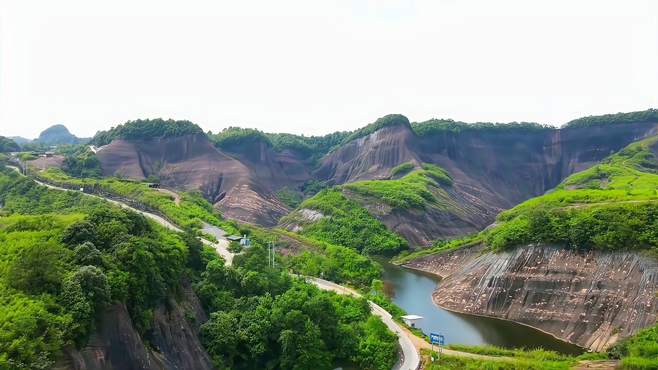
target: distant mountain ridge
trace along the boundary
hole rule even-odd
[[[423,245],[432,240],[479,230],[491,223],[497,213],[554,187],[570,174],[587,168],[634,141],[655,133],[658,128],[658,121],[646,122],[654,116],[647,114],[613,115],[620,123],[588,118],[589,122],[607,121],[603,124],[567,126],[560,129],[533,123],[466,123],[449,120],[433,120],[413,124],[403,115],[388,115],[356,131],[331,134],[323,137],[308,137],[286,134],[268,134],[252,129],[229,128],[217,134],[203,133],[199,127],[187,121],[143,120],[130,122],[108,131],[116,133],[98,155],[105,176],[119,175],[142,180],[150,176],[159,177],[165,185],[191,190],[197,189],[230,218],[271,227],[292,210],[276,196],[282,188],[300,193],[311,186],[317,188],[336,186],[364,180],[389,181],[394,167],[409,163],[418,168],[424,164],[438,165],[454,179],[454,185],[434,190],[435,198],[444,200],[424,210],[393,208],[385,210],[373,206],[382,203],[375,197],[347,191],[345,195],[359,202],[390,228],[406,237],[412,245]],[[101,136],[97,135],[92,142],[96,142]]]

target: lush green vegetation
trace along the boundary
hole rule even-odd
[[[0,153],[16,152],[20,151],[20,147],[17,143],[10,139],[6,137],[2,136],[0,136]]]
[[[397,339],[381,321],[371,315],[366,301],[319,290],[287,274],[289,264],[279,255],[274,266],[268,266],[267,249],[263,246],[273,235],[260,229],[249,229],[254,246],[234,258],[234,267],[227,267],[219,257],[205,253],[201,244],[192,234],[174,234],[149,223],[143,216],[114,207],[104,201],[81,193],[50,190],[8,169],[0,169],[0,203],[5,216],[0,218],[0,320],[0,368],[50,368],[65,346],[84,344],[103,308],[115,302],[125,302],[133,321],[141,333],[146,333],[152,321],[154,308],[175,290],[186,275],[196,282],[194,287],[211,318],[201,328],[202,341],[218,368],[331,369],[340,363],[364,369],[389,369],[397,358]],[[345,247],[324,245],[326,271],[341,279],[355,283],[379,275],[370,260]],[[312,264],[305,262],[306,255],[294,264],[308,270]]]
[[[181,227],[197,229],[201,227],[201,221],[217,226],[223,227],[228,232],[232,233],[236,231],[234,227],[224,221],[208,202],[199,193],[191,192],[181,192],[181,203],[177,204],[171,195],[148,187],[148,183],[143,183],[112,178],[95,179],[89,178],[80,179],[71,177],[58,169],[51,168],[38,173],[37,176],[47,182],[61,186],[75,189],[84,188],[86,192],[119,197],[132,200],[157,212]]]
[[[371,316],[368,303],[364,300],[322,291],[299,280],[294,279],[278,266],[284,266],[278,262],[274,267],[268,265],[267,249],[257,244],[235,258],[233,267],[225,267],[220,259],[209,263],[196,289],[206,309],[211,313],[209,321],[201,326],[202,341],[218,368],[245,369],[263,368],[274,369],[332,369],[338,364],[353,364],[362,369],[390,369],[397,359],[397,339],[378,318]]]
[[[489,246],[496,250],[528,243],[554,243],[573,247],[615,250],[658,249],[658,187],[657,160],[651,149],[656,143],[658,136],[630,145],[618,153],[611,156],[598,165],[569,177],[552,192],[532,199],[500,214],[498,218],[499,225],[486,232],[485,241]]]
[[[491,123],[487,122],[467,123],[450,119],[433,119],[423,122],[415,122],[410,125],[416,134],[422,136],[443,134],[450,133],[457,133],[469,131],[495,131],[499,132],[510,131],[541,131],[554,130],[553,127],[532,122]]]
[[[358,253],[354,249],[308,238],[294,233],[281,230],[275,230],[291,238],[295,239],[308,246],[313,246],[312,250],[305,250],[300,253],[287,255],[284,263],[293,272],[302,275],[320,277],[341,284],[345,283],[358,288],[369,288],[373,280],[379,279],[381,275],[381,268],[369,258]]]
[[[603,353],[588,353],[578,356],[574,356],[562,355],[558,353],[541,349],[530,350],[518,349],[507,349],[495,346],[488,345],[484,346],[472,346],[455,344],[447,345],[449,349],[481,355],[491,356],[491,359],[487,359],[460,357],[449,355],[441,355],[439,360],[431,363],[428,369],[468,369],[477,370],[481,369],[502,370],[552,370],[571,369],[580,361],[589,360],[587,361],[604,360],[608,358],[607,354]],[[430,356],[430,351],[424,351],[424,354]],[[437,353],[434,351],[434,357],[437,358]]]
[[[287,187],[283,187],[276,192],[276,195],[279,200],[289,207],[294,209],[301,204],[302,200],[302,194]]]
[[[436,197],[438,196],[443,200],[449,198],[440,185],[449,186],[452,184],[452,180],[445,170],[435,165],[429,164],[423,164],[421,169],[412,172],[399,179],[389,180],[370,180],[351,183],[342,186],[345,188],[354,191],[360,194],[377,198],[389,205],[396,208],[412,208],[423,209],[429,204],[440,206],[446,206]]]
[[[610,351],[614,356],[622,358],[622,369],[645,370],[654,369],[658,369],[658,326],[654,326],[643,330],[634,336],[622,341],[614,347]]]
[[[342,143],[349,133],[347,132],[336,132],[321,136],[308,136],[279,133],[268,133],[267,135],[272,143],[275,150],[280,151],[287,149],[296,151],[300,153],[308,156],[315,160],[326,154],[334,148]]]
[[[327,189],[306,200],[299,207],[316,210],[327,216],[304,226],[301,234],[325,242],[349,247],[366,254],[391,254],[407,248],[407,242],[396,234],[388,230],[385,225],[376,219],[365,209],[355,202],[345,197],[339,189]],[[297,216],[293,214],[283,219],[282,224],[287,220],[304,223],[304,220],[292,220]]]
[[[658,109],[647,109],[649,110],[624,113],[609,114],[597,116],[589,116],[576,119],[571,121],[563,126],[567,128],[580,127],[586,127],[602,125],[619,124],[646,123],[651,122],[655,123],[658,122]]]
[[[106,202],[77,193],[50,190],[8,169],[0,169],[0,202],[4,216],[0,217],[0,314],[0,368],[51,368],[60,351],[66,346],[83,343],[95,324],[95,320],[104,307],[113,302],[124,302],[134,322],[142,332],[148,329],[155,306],[177,286],[184,272],[200,254],[189,247],[184,236],[173,234],[151,224],[142,216],[111,206]]]
[[[299,153],[307,157],[312,161],[317,160],[332,149],[342,143],[349,133],[345,132],[336,132],[322,136],[307,136],[282,133],[265,133],[259,130],[255,129],[235,127],[229,127],[216,134],[209,134],[210,138],[218,147],[229,150],[235,150],[240,148],[240,146],[249,145],[255,143],[263,143],[276,151],[291,150]]]
[[[95,178],[100,177],[102,173],[100,161],[97,159],[95,154],[85,145],[83,146],[78,146],[66,152],[62,169],[71,176],[81,178],[88,177]]]
[[[48,146],[52,145],[69,144],[78,144],[86,139],[80,139],[73,135],[68,130],[65,126],[60,124],[56,124],[48,128],[41,132],[39,136],[35,141],[37,143]]]
[[[247,128],[233,127],[227,127],[217,134],[210,136],[216,146],[225,149],[236,148],[240,146],[262,142],[271,147],[272,143],[267,135],[260,130]]]
[[[166,120],[158,118],[159,119],[149,119],[129,121],[121,125],[114,127],[107,131],[99,131],[89,143],[100,146],[108,144],[115,139],[142,140],[151,140],[157,138],[175,137],[194,134],[203,134],[201,128],[192,122],[183,120],[174,120],[170,119]]]

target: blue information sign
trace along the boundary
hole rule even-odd
[[[430,341],[432,344],[445,345],[445,339],[444,335],[442,335],[435,333],[431,333],[430,336]]]

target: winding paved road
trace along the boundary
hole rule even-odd
[[[412,334],[402,328],[398,323],[394,321],[391,314],[378,305],[371,301],[368,301],[372,313],[380,318],[389,329],[397,335],[399,344],[402,353],[393,370],[415,370],[419,368],[420,364],[420,356],[414,345],[410,337]],[[320,289],[333,291],[339,294],[351,295],[357,297],[363,297],[359,293],[351,289],[323,279],[312,277],[306,277],[307,281],[314,284]]]
[[[183,232],[180,228],[162,217],[158,215],[137,209],[125,203],[108,198],[102,197],[94,194],[84,193],[85,195],[104,200],[123,208],[140,214],[154,221],[160,225],[170,230],[177,232]],[[200,238],[203,243],[215,249],[220,256],[225,259],[227,265],[231,265],[234,255],[228,250],[229,242],[223,234],[210,233],[218,239],[217,243],[212,242],[203,238]],[[31,177],[32,180],[38,184],[48,188],[63,191],[68,191],[75,192],[77,191],[56,186],[42,182]],[[19,168],[15,166],[6,166],[13,169],[24,176]]]

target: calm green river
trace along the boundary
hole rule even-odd
[[[403,268],[384,261],[379,261],[384,269],[384,280],[386,292],[395,303],[409,314],[416,314],[424,317],[416,326],[426,334],[433,333],[444,334],[447,344],[454,343],[473,345],[490,344],[508,348],[524,347],[529,348],[535,348],[539,347],[567,354],[579,354],[583,352],[582,348],[560,340],[535,329],[508,321],[490,318],[454,313],[438,307],[432,302],[432,293],[440,281],[438,277],[418,271]]]

